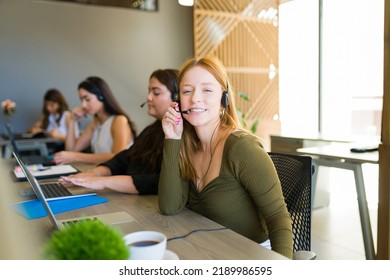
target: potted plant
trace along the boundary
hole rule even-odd
[[[6,124],[10,123],[11,117],[12,115],[15,111],[16,103],[13,101],[9,99],[7,99],[3,101],[2,100],[1,105],[2,111],[4,115],[6,120]]]
[[[243,128],[247,129],[247,123],[245,114],[244,114],[240,108],[237,108],[236,110],[240,120],[243,127]],[[249,130],[254,134],[256,134],[257,129],[259,122],[259,121],[257,118],[252,124]],[[250,102],[249,97],[246,93],[242,92],[239,92],[239,97],[243,100],[247,102]]]
[[[129,259],[129,250],[124,241],[120,231],[110,226],[104,224],[97,220],[87,220],[68,226],[63,229],[53,232],[49,240],[44,247],[44,254],[46,259],[63,260],[122,260]]]
[[[6,115],[10,116],[11,115],[15,112],[16,103],[9,99],[5,99],[7,100],[2,101],[1,105],[3,113]]]

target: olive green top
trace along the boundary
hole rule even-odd
[[[199,193],[194,183],[187,180],[181,180],[178,162],[180,147],[180,140],[164,139],[163,159],[158,190],[160,212],[165,215],[172,215],[178,213],[186,206],[192,210],[230,229],[239,233],[256,242],[260,243],[270,238],[272,250],[292,259],[293,247],[291,220],[285,203],[277,173],[272,161],[257,137],[245,131],[236,131],[229,135],[224,146],[221,168],[219,176],[206,185],[203,190]]]

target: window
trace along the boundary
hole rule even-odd
[[[380,136],[383,87],[383,52],[384,0],[328,0],[324,1],[302,0],[294,0],[280,5],[279,41],[280,101],[280,116],[283,134],[307,134],[312,135],[318,132],[331,137],[341,139],[355,139],[362,136]]]

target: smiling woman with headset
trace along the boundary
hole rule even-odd
[[[135,128],[133,123],[117,101],[107,83],[102,79],[98,77],[90,77],[80,83],[78,87],[79,96],[81,101],[81,106],[77,107],[72,110],[72,116],[69,123],[69,132],[66,137],[65,144],[65,151],[58,152],[54,155],[54,159],[57,164],[66,164],[72,162],[99,163],[109,160],[117,153],[131,146],[136,133]],[[79,119],[87,117],[87,115],[95,116],[78,138],[73,129]],[[92,153],[87,153],[81,152],[91,146]]]
[[[206,56],[198,59],[194,58],[184,63],[179,73],[179,102],[174,102],[168,110],[162,121],[163,128],[165,135],[162,166],[159,183],[159,207],[162,214],[174,215],[186,207],[217,222],[222,225],[241,234],[258,243],[271,244],[272,249],[292,259],[293,245],[291,221],[284,199],[279,179],[275,168],[260,139],[248,131],[240,129],[234,101],[234,95],[225,68],[215,56]]]

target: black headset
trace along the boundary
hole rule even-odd
[[[174,86],[174,90],[171,94],[171,97],[172,101],[177,102],[179,99],[179,92],[177,83],[176,79],[171,72],[171,70],[167,69],[168,70],[164,70],[172,81],[173,81]]]
[[[85,82],[86,83],[91,86],[91,90],[96,96],[97,94],[97,97],[99,101],[103,101],[104,100],[104,96],[102,95],[101,91],[90,79],[86,79]]]
[[[229,103],[228,88],[228,81],[227,83],[226,89],[227,90],[223,91],[221,101],[222,106],[225,108],[227,108],[227,107]]]

